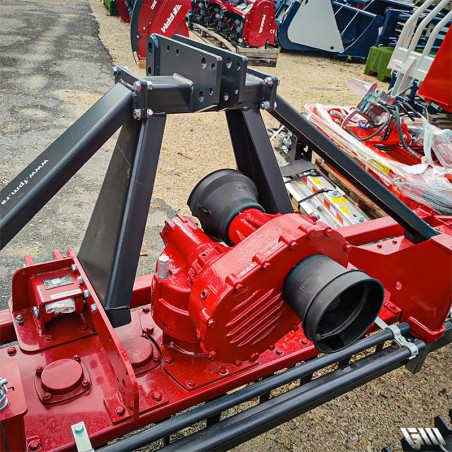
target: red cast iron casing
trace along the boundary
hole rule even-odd
[[[314,254],[324,254],[345,267],[348,262],[347,242],[340,234],[321,222],[316,223],[311,219],[300,214],[272,215],[265,214],[256,209],[248,209],[237,216],[232,222],[229,229],[229,238],[236,245],[227,247],[212,240],[196,226],[192,220],[179,216],[167,223],[161,235],[167,244],[163,254],[171,259],[169,278],[161,279],[155,274],[153,280],[152,302],[154,319],[167,337],[167,343],[191,353],[205,353],[209,358],[224,362],[234,362],[238,360],[253,360],[291,330],[298,329],[300,319],[282,298],[283,285],[291,269],[303,259]]]

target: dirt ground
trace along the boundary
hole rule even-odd
[[[113,85],[112,64],[126,65],[138,74],[144,75],[144,70],[137,67],[131,55],[129,40],[129,25],[109,16],[100,0],[2,0],[0,22],[0,187],[4,186]],[[400,451],[401,427],[429,427],[435,415],[447,416],[452,397],[451,346],[430,355],[420,373],[413,376],[404,369],[397,370],[237,447],[236,451],[290,451],[309,452],[338,451],[379,451],[384,445]],[[143,247],[148,253],[140,261],[140,273],[151,271],[163,244],[158,235],[165,219],[177,212],[189,214],[186,201],[193,186],[205,175],[218,168],[235,167],[224,115],[220,113],[169,116],[167,123],[159,168]],[[78,250],[114,145],[114,136],[102,149],[12,241],[0,255],[0,303],[4,308],[10,293],[10,282],[13,271],[21,266],[24,254],[31,254],[37,261],[49,259],[54,248]],[[280,53],[276,68],[264,69],[280,78],[279,93],[301,111],[305,104],[315,102],[340,105],[356,104],[359,99],[348,91],[344,82],[351,76],[374,82],[363,75],[364,65],[345,62],[319,56]],[[267,117],[269,127],[277,125]]]

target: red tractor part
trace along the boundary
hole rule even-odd
[[[235,2],[231,2],[222,0],[212,0],[206,1],[200,0],[192,2],[192,10],[190,14],[190,20],[195,23],[214,28],[230,40],[243,46],[254,47],[263,47],[267,45],[274,45],[277,27],[275,17],[275,9],[274,2],[270,0],[251,0]]]
[[[126,1],[127,0],[116,0],[116,4],[118,12],[119,15],[122,20],[127,23],[130,23],[131,19],[131,18],[128,5]]]
[[[451,82],[452,78],[452,28],[450,28],[445,37],[431,66],[424,79],[418,92],[419,95],[423,97],[428,101],[434,102],[447,112],[452,112],[452,86]]]
[[[145,60],[147,43],[148,38],[151,34],[156,33],[164,36],[171,37],[176,34],[188,37],[189,35],[186,20],[186,16],[190,8],[191,3],[190,0],[181,0],[177,2],[166,0],[136,0],[131,15],[131,41],[132,51],[135,52],[139,60]]]

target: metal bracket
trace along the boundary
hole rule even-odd
[[[378,317],[377,317],[374,323],[383,330],[386,329],[390,330],[392,332],[394,341],[401,347],[406,347],[410,351],[410,355],[409,359],[413,359],[415,357],[419,354],[419,348],[415,344],[410,342],[402,335],[401,331],[397,325],[388,325],[385,321]]]
[[[83,421],[76,424],[71,425],[71,429],[74,439],[76,447],[78,452],[94,452],[86,427]]]

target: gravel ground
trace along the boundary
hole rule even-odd
[[[136,66],[129,48],[129,25],[109,16],[99,0],[2,0],[0,13],[0,187],[5,184],[30,162],[105,92],[113,85],[112,64],[123,64],[144,75],[144,71]],[[413,377],[404,369],[398,370],[320,407],[236,448],[241,451],[378,451],[385,445],[399,451],[400,427],[431,427],[433,417],[439,414],[446,416],[451,405],[451,346],[430,355],[422,371]],[[192,188],[202,176],[221,167],[235,167],[224,116],[220,113],[180,115],[168,118],[159,169],[143,247],[148,252],[140,261],[140,272],[150,271],[162,245],[158,235],[165,218],[172,216],[177,210],[187,215],[186,199]],[[49,259],[52,249],[78,248],[115,142],[110,139],[103,148],[17,236],[5,249],[0,258],[0,304],[4,307],[10,292],[10,282],[13,271],[21,266],[23,254],[31,254],[37,261]],[[322,57],[284,53],[279,56],[277,68],[268,68],[268,72],[277,75],[281,81],[279,92],[301,111],[304,104],[315,102],[344,105],[357,103],[358,99],[345,88],[345,81],[351,76],[372,80],[362,75],[364,65],[347,63]],[[268,125],[277,125],[268,118]]]

